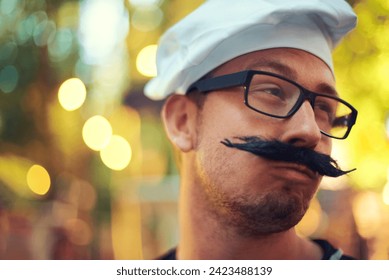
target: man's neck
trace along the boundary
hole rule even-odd
[[[177,259],[227,259],[231,260],[236,259],[269,259],[273,260],[280,259],[320,259],[322,255],[321,249],[316,245],[308,240],[300,238],[291,230],[289,231],[271,235],[252,238],[237,236],[225,236],[217,231],[214,235],[209,226],[206,230],[200,226],[188,227],[181,232],[182,237],[179,244],[177,252]]]

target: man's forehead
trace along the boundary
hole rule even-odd
[[[301,50],[289,48],[275,48],[273,49],[269,49],[256,51],[247,53],[234,58],[215,68],[212,72],[226,74],[227,73],[221,73],[230,70],[238,71],[247,70],[263,70],[263,68],[269,68],[274,69],[277,73],[282,74],[292,79],[296,79],[298,76],[299,69],[307,66],[307,63],[312,64],[319,65],[331,72],[331,70],[325,62],[311,53]]]
[[[288,48],[276,48],[274,49],[262,50],[249,53],[234,58],[213,70],[210,76],[218,76],[246,70],[259,70],[271,72],[302,84],[307,80],[311,81],[316,87],[310,89],[329,94],[338,95],[335,89],[335,83],[333,73],[326,63],[314,55],[306,51]]]

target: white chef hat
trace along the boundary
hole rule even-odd
[[[197,9],[168,30],[160,39],[157,54],[157,75],[146,84],[145,95],[153,99],[162,99],[173,93],[184,94],[190,85],[218,66],[240,55],[254,51],[282,47],[294,48],[306,51],[320,58],[333,70],[332,57],[331,52],[344,35],[356,26],[356,16],[350,6],[343,0],[295,0],[291,1],[279,0],[208,0]]]

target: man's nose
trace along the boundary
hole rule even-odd
[[[301,147],[312,148],[316,147],[320,140],[322,136],[320,129],[316,121],[314,111],[311,105],[308,100],[303,102],[303,103],[296,113],[288,119],[286,120],[287,126],[285,133],[283,134],[282,141],[288,143]]]

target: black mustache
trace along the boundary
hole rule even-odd
[[[234,137],[244,142],[240,143],[236,143],[232,142],[228,139],[224,139],[221,143],[228,147],[237,149],[249,152],[255,155],[263,157],[272,160],[290,162],[305,165],[313,171],[325,176],[334,177],[339,177],[357,169],[355,169],[344,171],[340,169],[336,161],[328,155],[316,152],[311,149],[303,147],[298,147],[275,140],[264,140],[256,136],[252,136],[248,137]]]

